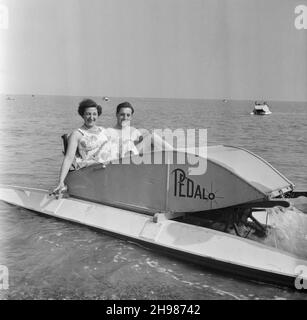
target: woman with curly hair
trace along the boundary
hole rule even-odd
[[[66,190],[64,182],[69,170],[74,162],[75,169],[79,169],[96,163],[105,163],[110,160],[111,154],[110,145],[104,128],[97,126],[96,122],[101,114],[102,110],[101,106],[91,99],[86,99],[81,101],[78,108],[78,113],[83,119],[83,125],[71,133],[68,139],[68,144],[64,159],[63,160],[60,172],[59,181],[57,187],[53,190],[52,194],[57,195]]]

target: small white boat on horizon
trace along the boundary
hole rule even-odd
[[[253,115],[268,115],[272,113],[269,108],[268,104],[265,102],[261,103],[255,102],[254,108],[252,112],[250,113]]]

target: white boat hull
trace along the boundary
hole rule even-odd
[[[176,256],[205,265],[208,267],[234,273],[251,279],[289,286],[295,289],[294,282],[297,275],[297,267],[307,265],[307,261],[298,258],[290,254],[262,244],[225,233],[193,225],[166,219],[163,214],[153,217],[148,215],[72,198],[58,199],[49,196],[47,191],[27,188],[4,186],[0,188],[0,200],[18,206],[51,216],[107,231],[120,237],[128,238]]]
[[[270,111],[266,111],[264,112],[259,113],[255,112],[251,112],[250,114],[253,115],[269,115],[273,113]]]
[[[267,104],[258,104],[254,106],[254,109],[252,113],[250,114],[259,115],[268,115],[272,113],[269,109],[269,108]]]

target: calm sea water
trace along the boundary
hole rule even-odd
[[[7,299],[306,299],[306,295],[265,284],[254,283],[207,270],[196,265],[170,258],[128,242],[120,240],[85,227],[47,217],[0,202],[0,263],[10,267],[9,291],[0,290],[0,298]],[[261,117],[250,115],[253,105],[252,101],[182,100],[166,99],[111,98],[109,102],[104,102],[101,97],[92,97],[103,106],[103,114],[99,121],[102,126],[113,126],[115,119],[115,108],[118,103],[128,99],[135,107],[136,111],[134,121],[134,126],[147,129],[160,128],[208,128],[208,145],[226,144],[244,147],[263,157],[296,184],[297,189],[307,190],[307,136],[306,132],[307,114],[307,103],[270,101],[272,115]],[[77,113],[77,104],[83,97],[42,96],[11,96],[11,101],[5,96],[0,96],[0,182],[6,184],[51,189],[56,183],[62,159],[62,145],[60,136],[64,133],[70,132],[82,124],[82,120]],[[300,199],[298,203],[300,211],[307,213],[307,203]],[[288,215],[301,214],[297,208],[292,208]]]

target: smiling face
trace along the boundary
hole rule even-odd
[[[83,115],[84,123],[84,124],[87,128],[91,128],[95,126],[96,122],[96,121],[98,118],[98,112],[96,107],[88,107],[90,108],[86,108]]]
[[[130,125],[130,121],[132,120],[132,112],[131,108],[127,107],[122,107],[116,115],[117,119],[117,126],[120,128],[126,127]]]

